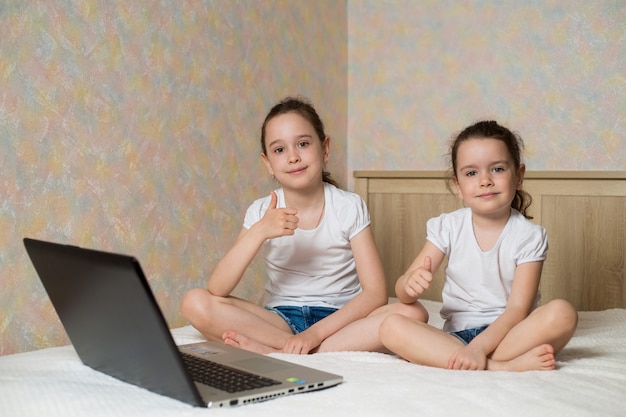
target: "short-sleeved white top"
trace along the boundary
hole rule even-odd
[[[547,236],[544,228],[529,221],[518,210],[512,209],[510,217],[497,242],[491,250],[484,252],[478,245],[473,230],[471,209],[465,208],[431,219],[427,223],[427,239],[448,256],[448,266],[446,270],[446,280],[442,294],[443,304],[440,315],[445,319],[444,330],[450,332],[490,325],[505,309],[511,289],[516,267],[523,263],[546,260],[548,247]],[[539,299],[539,292],[535,304]]]
[[[315,229],[309,230],[296,229],[294,236],[286,236],[265,240],[262,250],[265,260],[268,279],[266,286],[266,306],[273,307],[281,305],[298,306],[308,305],[339,308],[343,306],[361,291],[350,242],[352,238],[367,227],[370,223],[369,213],[365,203],[359,195],[339,189],[329,183],[324,183],[325,203],[324,213],[321,222]],[[244,227],[248,229],[263,217],[270,202],[270,195],[253,202],[246,212]],[[276,190],[278,208],[285,208],[284,192],[282,188]]]

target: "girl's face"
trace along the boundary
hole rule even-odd
[[[488,216],[509,215],[512,202],[515,196],[517,189],[521,189],[525,170],[523,163],[517,170],[515,167],[514,162],[504,142],[496,139],[486,138],[470,138],[459,145],[457,152],[457,171],[453,177],[460,198],[462,198],[466,206],[471,208],[473,213]]]
[[[266,124],[265,142],[267,154],[262,154],[262,158],[269,172],[283,187],[301,189],[321,184],[324,165],[328,162],[329,155],[330,139],[325,137],[322,143],[313,127],[305,118],[294,112],[277,115]]]

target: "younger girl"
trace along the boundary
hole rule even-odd
[[[537,308],[539,280],[548,247],[545,229],[529,221],[526,211],[531,203],[531,197],[522,190],[525,168],[521,161],[522,139],[494,121],[483,121],[469,127],[460,133],[451,147],[452,180],[466,208],[428,220],[427,240],[423,248],[406,272],[396,281],[396,294],[403,303],[413,303],[430,285],[434,273],[448,256],[441,314],[445,321],[443,331],[416,320],[396,315],[386,318],[381,325],[380,333],[383,344],[392,351],[414,363],[450,369],[531,371],[555,369],[555,354],[561,351],[573,335],[577,324],[577,312],[565,300],[554,300]]]
[[[268,196],[255,201],[247,210],[243,226],[234,245],[216,266],[209,279],[207,289],[194,289],[187,293],[182,302],[182,312],[189,322],[208,338],[260,353],[266,353],[279,350],[288,353],[304,354],[315,351],[358,350],[385,351],[377,333],[383,318],[392,313],[420,321],[427,321],[427,312],[417,301],[387,305],[384,271],[372,235],[368,210],[359,195],[338,189],[325,168],[330,152],[330,138],[326,136],[323,124],[313,107],[304,100],[287,98],[273,107],[265,119],[261,131],[262,159],[269,173],[282,186]],[[264,255],[269,280],[266,285],[267,299],[265,308],[230,295],[258,251]]]

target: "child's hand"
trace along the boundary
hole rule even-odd
[[[417,298],[428,289],[433,279],[432,270],[432,259],[427,255],[424,259],[423,265],[412,271],[407,272],[405,279],[405,291],[408,296]]]
[[[463,370],[484,370],[487,366],[487,355],[481,350],[476,348],[470,344],[465,346],[454,353],[452,357],[449,360],[448,365],[448,369]]]
[[[277,194],[272,190],[270,204],[259,225],[261,226],[265,236],[268,238],[272,238],[290,235],[293,235],[298,225],[297,209],[293,208],[283,208],[277,209]]]
[[[298,354],[307,354],[322,342],[318,340],[309,332],[305,331],[296,335],[295,335],[288,338],[287,341],[281,350],[281,352],[285,353]]]

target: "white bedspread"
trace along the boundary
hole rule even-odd
[[[601,312],[581,312],[578,330],[570,343],[558,358],[558,371],[526,373],[453,371],[436,369],[410,364],[394,356],[367,352],[347,352],[316,354],[303,356],[275,354],[276,357],[343,375],[345,382],[339,386],[312,393],[300,394],[232,409],[210,409],[196,408],[119,381],[82,365],[71,346],[62,347],[0,357],[0,415],[13,417],[28,416],[90,417],[135,416],[156,417],[160,416],[271,417],[292,415],[329,417],[338,416],[562,416],[626,416],[626,309],[614,309]],[[177,344],[202,340],[200,336],[191,326],[172,330]],[[437,311],[440,303],[425,302],[431,313],[431,323],[440,324]]]

